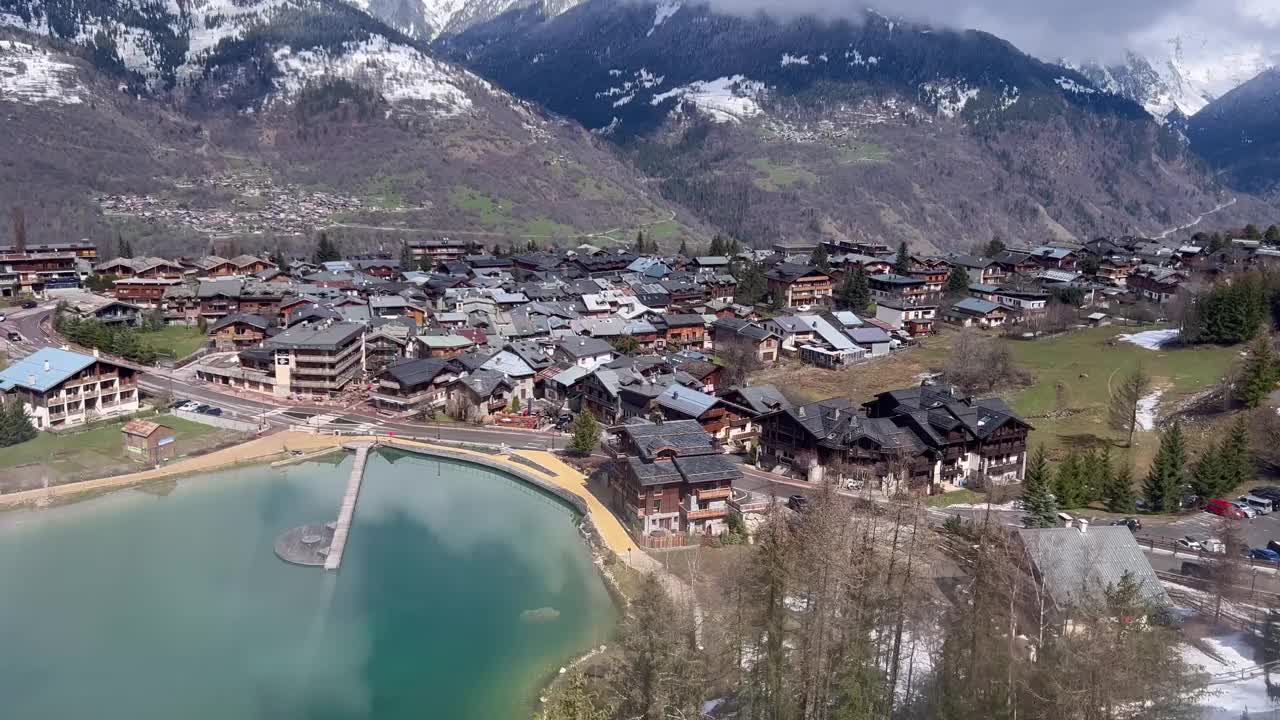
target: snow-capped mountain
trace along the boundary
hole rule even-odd
[[[554,16],[575,6],[583,0],[348,0],[349,2],[412,37],[430,41],[444,34],[460,32],[474,25],[492,20],[509,11],[520,9],[534,9],[548,16]]]
[[[62,6],[43,2],[20,2],[0,16],[0,25],[81,45],[90,51],[95,66],[121,75],[136,92],[201,91],[236,99],[251,90],[247,103],[288,101],[310,82],[343,78],[375,87],[393,104],[407,103],[444,117],[466,113],[473,105],[472,94],[495,92],[489,84],[458,66],[436,60],[408,39],[353,8],[320,0],[209,0],[161,5],[139,0],[125,0],[97,15],[71,13]]]
[[[614,140],[661,182],[664,195],[684,203],[723,231],[756,242],[798,235],[813,237],[854,236],[965,250],[993,235],[1039,240],[1121,232],[1153,232],[1220,203],[1216,189],[1175,133],[1156,124],[1137,102],[1107,91],[1079,72],[1038,60],[988,32],[947,30],[868,11],[858,22],[721,13],[701,1],[586,0],[553,18],[534,12],[510,13],[437,41],[437,49],[499,85]]]
[[[545,239],[674,220],[674,229],[702,228],[697,220],[661,200],[632,169],[580,127],[513,96],[461,66],[438,58],[426,44],[339,0],[120,0],[88,6],[32,0],[0,0],[0,158],[0,207],[26,206],[31,227],[44,240],[111,233],[95,197],[109,193],[166,195],[174,203],[190,203],[190,178],[212,178],[247,164],[274,183],[311,187],[322,185],[360,200],[360,212],[344,219],[377,229],[419,227],[461,231],[486,241]],[[195,201],[234,214],[244,201],[212,192]],[[158,241],[174,243],[178,235],[160,230]],[[499,210],[485,214],[474,207],[488,203]]]
[[[1138,102],[1156,118],[1163,119],[1175,111],[1186,117],[1191,117],[1213,101],[1253,78],[1272,64],[1263,48],[1254,46],[1226,47],[1194,35],[1171,38],[1162,52],[1146,54],[1127,52],[1125,62],[1112,64],[1084,63],[1076,68],[1100,87]]]

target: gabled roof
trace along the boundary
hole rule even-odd
[[[226,316],[213,325],[209,332],[215,332],[225,327],[239,323],[245,324],[260,330],[265,330],[270,324],[268,320],[261,315],[248,313],[237,313]]]
[[[1127,572],[1138,585],[1143,598],[1151,603],[1168,606],[1170,602],[1168,595],[1130,531],[1122,526],[1088,527],[1084,533],[1077,528],[1020,529],[1016,531],[1035,569],[1039,580],[1052,600],[1062,609],[1090,598],[1098,598],[1107,587],[1118,584]]]
[[[129,421],[123,426],[122,431],[124,434],[142,437],[148,437],[162,429],[173,431],[167,426],[155,422],[137,419]]]
[[[716,405],[718,398],[701,392],[677,385],[672,385],[665,390],[656,398],[656,402],[661,406],[672,410],[688,418],[697,419],[704,413]]]
[[[1000,305],[982,299],[970,297],[962,299],[954,304],[952,308],[966,314],[979,315],[986,315],[994,311],[1002,309]]]
[[[642,458],[649,460],[655,459],[659,451],[668,450],[679,456],[698,455],[706,455],[716,453],[712,436],[704,430],[696,420],[675,420],[658,424],[648,423],[630,424],[620,427],[621,432],[628,435],[639,451]]]
[[[43,348],[0,371],[0,390],[8,391],[17,385],[40,392],[44,392],[56,386],[96,361],[95,357],[54,348]],[[44,369],[47,361],[49,370]]]
[[[432,381],[446,369],[449,361],[439,358],[417,358],[400,360],[389,365],[384,372],[402,385],[412,386]]]
[[[503,373],[514,378],[520,378],[529,377],[535,375],[535,370],[518,355],[505,349],[490,357],[482,366],[481,369],[492,370]]]
[[[737,398],[740,404],[756,413],[764,413],[792,407],[791,403],[776,386],[768,384],[743,387],[734,389],[725,394],[726,398]]]
[[[560,340],[557,344],[557,350],[573,358],[578,359],[613,353],[613,348],[609,343],[597,337],[568,336]]]

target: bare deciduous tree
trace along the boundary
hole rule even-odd
[[[1127,446],[1132,447],[1134,435],[1138,425],[1138,414],[1140,402],[1149,392],[1152,384],[1151,378],[1146,375],[1142,367],[1138,366],[1112,389],[1108,413],[1108,426],[1113,430],[1125,436]]]

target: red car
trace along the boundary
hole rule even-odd
[[[1219,499],[1211,499],[1206,503],[1205,512],[1232,519],[1246,519],[1244,511],[1227,500]]]

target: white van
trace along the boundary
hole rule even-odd
[[[1239,500],[1246,503],[1260,514],[1270,514],[1274,509],[1273,503],[1270,500],[1252,495],[1240,496]]]

